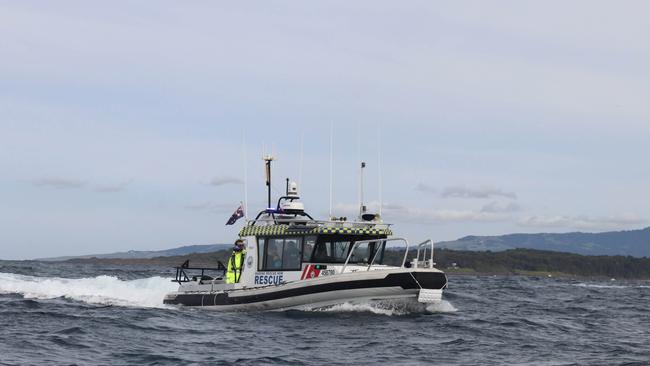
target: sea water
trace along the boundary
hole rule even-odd
[[[182,364],[247,365],[270,364],[284,365],[417,364],[486,365],[522,364],[563,365],[595,364],[612,365],[650,364],[650,289],[649,283],[505,276],[451,276],[441,303],[427,305],[399,302],[392,304],[343,304],[327,308],[266,312],[228,313],[162,305],[163,295],[178,288],[170,279],[173,274],[168,268],[0,261],[0,364],[78,364],[143,365]]]

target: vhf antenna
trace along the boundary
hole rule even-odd
[[[271,203],[271,163],[274,159],[274,158],[271,154],[267,154],[263,156],[263,160],[265,161],[266,173],[266,181],[268,197],[268,209],[272,208]]]
[[[244,128],[243,135],[242,148],[243,160],[244,186],[244,215],[246,221],[248,218],[248,186],[247,163],[247,154],[246,135],[246,131]]]
[[[364,204],[364,185],[363,181],[364,175],[364,168],[366,167],[366,163],[365,162],[361,162],[360,171],[360,184],[359,191],[360,211],[359,216],[362,217],[362,215],[366,213],[366,207]]]
[[[333,123],[331,120],[330,125],[329,148],[329,218],[327,219],[332,220],[333,214],[332,216],[333,194]]]

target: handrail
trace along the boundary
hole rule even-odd
[[[433,268],[434,245],[434,243],[431,239],[427,239],[417,245],[417,251],[415,264],[414,264],[416,269],[417,268],[420,256],[420,248],[428,243],[432,244],[431,245],[431,251],[429,264],[429,268]],[[424,247],[424,256],[426,262],[426,247]]]
[[[341,274],[343,274],[354,251],[354,250],[358,245],[367,243],[376,242],[380,243],[376,250],[372,260],[368,265],[367,270],[368,272],[374,263],[374,261],[382,245],[386,245],[387,242],[392,241],[403,241],[406,245],[405,253],[403,259],[401,267],[404,268],[408,254],[409,246],[408,240],[404,238],[396,237],[397,238],[392,238],[374,239],[358,241],[354,242],[349,252],[345,262],[341,271]]]
[[[314,224],[321,225],[336,224],[344,226],[372,226],[381,227],[385,226],[387,228],[393,225],[389,223],[378,222],[356,221],[348,221],[326,220],[316,220],[291,218],[287,219],[273,218],[260,218],[253,220],[247,220],[247,226],[252,225],[257,222],[270,222],[274,224],[283,223],[289,223],[294,222]]]
[[[201,272],[200,278],[204,278],[206,270],[207,271],[222,272],[222,276],[224,275],[227,269],[221,261],[217,261],[217,268],[197,267],[189,267],[189,258],[180,266],[174,267],[176,270],[176,274],[175,279],[171,282],[178,282],[180,286],[184,282],[190,282],[190,279],[185,270],[196,270],[196,271],[200,270]]]

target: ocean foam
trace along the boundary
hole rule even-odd
[[[574,284],[574,286],[589,288],[593,288],[612,289],[623,289],[631,287],[637,287],[635,286],[614,285],[589,284],[585,283],[580,283],[578,284]]]
[[[445,300],[441,300],[440,302],[428,304],[426,307],[426,310],[431,313],[447,313],[454,312],[458,311],[458,309],[454,307],[451,303]]]
[[[650,288],[650,286],[648,285],[607,285],[603,284],[585,283],[580,283],[576,284],[572,284],[575,286],[587,288],[609,289],[618,289],[637,288],[641,289]]]
[[[348,302],[323,308],[313,309],[307,308],[303,310],[322,312],[333,312],[337,313],[350,312],[364,312],[389,316],[398,316],[412,314],[443,313],[456,312],[457,310],[451,303],[445,300],[435,303],[426,304],[420,303],[414,300],[382,300],[384,301],[374,302],[352,303]]]
[[[116,277],[103,275],[91,278],[83,278],[77,279],[53,277],[39,277],[0,272],[0,293],[6,294],[11,293],[22,294],[25,298],[40,299],[50,299],[62,297],[92,304],[127,306],[135,307],[158,308],[165,307],[162,303],[165,294],[176,290],[178,285],[171,282],[169,278],[154,277],[131,280],[121,280]]]

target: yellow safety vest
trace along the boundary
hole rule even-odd
[[[237,252],[233,251],[233,252],[228,262],[227,270],[226,275],[226,283],[231,284],[238,283],[241,277],[241,273],[244,267],[245,250]]]

